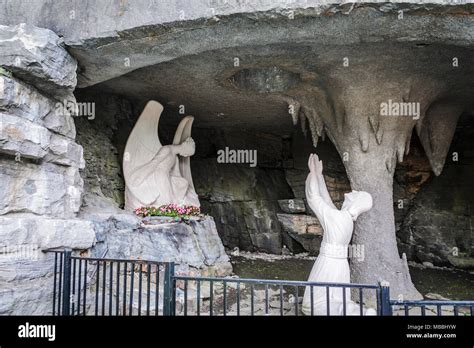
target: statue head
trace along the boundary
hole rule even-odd
[[[194,155],[195,151],[195,144],[194,140],[190,137],[189,137],[185,139],[185,141],[180,144],[180,147],[178,153],[180,156],[187,157]]]
[[[354,222],[360,214],[366,212],[372,208],[373,204],[372,196],[368,192],[362,191],[358,191],[354,190],[344,195],[345,198],[341,210],[347,210],[351,216]]]

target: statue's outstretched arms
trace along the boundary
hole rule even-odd
[[[322,172],[322,163],[319,159],[317,155],[311,153],[308,163],[309,168],[310,172],[307,178],[305,187],[307,200],[309,205],[316,215],[321,219],[323,215],[323,210],[328,209],[337,209],[333,203],[329,195],[324,179]]]

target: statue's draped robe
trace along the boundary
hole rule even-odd
[[[149,101],[142,112],[127,141],[124,153],[123,168],[125,183],[125,210],[132,210],[145,206],[159,206],[172,203],[200,206],[199,200],[194,188],[190,166],[190,158],[177,155],[177,149],[186,139],[191,137],[191,129],[193,121],[193,116],[187,116],[181,120],[174,137],[172,145],[162,146],[158,136],[158,125],[163,108],[161,104],[155,101]]]
[[[353,221],[349,212],[345,209],[339,210],[327,204],[321,196],[313,194],[307,190],[307,200],[309,205],[316,215],[324,231],[322,242],[319,255],[311,271],[308,281],[312,282],[335,283],[350,283],[350,270],[348,260],[348,246],[352,237],[353,227]],[[314,315],[327,315],[327,300],[326,287],[315,287],[313,289],[313,310]],[[344,297],[342,288],[338,287],[329,289],[329,301],[330,315],[343,315],[343,307]],[[351,301],[350,289],[346,288],[345,293],[346,315],[360,315],[360,309],[359,305]],[[303,300],[303,313],[311,315],[311,292],[309,287],[306,287]],[[365,309],[363,314],[368,314]]]
[[[161,148],[151,161],[135,169],[131,172],[127,193],[127,201],[130,206],[134,208],[144,206],[159,206],[172,203],[199,205],[199,202],[195,193],[189,182],[181,176],[177,156],[172,153],[171,147],[176,145],[168,145]]]

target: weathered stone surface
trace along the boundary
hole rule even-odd
[[[23,118],[45,127],[52,131],[63,135],[70,138],[74,139],[76,134],[74,122],[71,115],[64,111],[58,112],[57,103],[46,97],[33,88],[15,78],[11,78],[0,75],[0,111]]]
[[[284,237],[284,242],[293,253],[298,253],[302,251],[307,251],[312,255],[318,255],[320,246],[322,240],[323,230],[318,220],[314,216],[298,214],[277,214],[279,220],[282,226],[283,231],[288,235]]]
[[[306,212],[306,208],[305,203],[303,199],[287,199],[283,200],[278,200],[279,205],[282,210],[286,213],[292,214],[293,213],[304,213]]]
[[[170,261],[200,269],[210,266],[222,266],[229,262],[223,246],[211,217],[205,219],[200,221],[191,220],[187,223],[174,223],[155,225],[142,225],[137,229],[124,228],[108,229],[102,233],[103,245],[108,249],[107,256],[118,258],[140,258],[145,260]],[[94,253],[99,254],[98,250]]]
[[[84,117],[75,118],[77,130],[77,142],[84,148],[84,158],[87,165],[81,172],[85,186],[85,191],[113,199],[120,208],[124,206],[124,182],[121,164],[126,141],[134,123],[134,114],[131,102],[118,96],[92,91],[77,91],[77,98],[79,102],[94,103],[96,107],[96,116],[92,121]]]
[[[67,166],[72,166],[80,168],[84,168],[84,162],[82,154],[82,147],[69,138],[53,133],[46,128],[19,117],[2,113],[0,111],[0,152],[3,153],[16,156],[16,160],[21,160],[21,158],[39,159]]]
[[[14,214],[0,217],[0,315],[41,315],[50,314],[52,309],[52,301],[54,254],[44,252],[51,249],[70,248],[74,250],[90,249],[95,242],[95,233],[90,222],[82,220],[75,220],[52,219],[26,214]]]
[[[463,115],[449,151],[452,155],[448,156],[443,174],[438,177],[434,177],[423,185],[413,200],[397,234],[400,248],[406,253],[409,260],[420,262],[430,262],[437,266],[444,266],[464,268],[473,268],[474,248],[472,229],[472,197],[474,197],[474,184],[472,179],[474,175],[474,154],[472,141],[474,134],[472,118],[467,115]],[[458,156],[457,161],[454,155]]]
[[[39,90],[59,100],[63,98],[69,100],[74,100],[72,93],[77,83],[76,76],[77,63],[69,54],[66,50],[61,39],[51,30],[39,28],[23,23],[18,25],[10,27],[6,26],[0,26],[0,65],[7,69],[17,77],[34,86]]]
[[[324,234],[322,228],[317,218],[309,215],[293,214],[277,214],[279,220],[282,224],[283,228],[287,231],[297,234],[303,234],[310,233],[320,235]]]
[[[244,250],[258,250],[277,254],[281,254],[281,229],[276,216],[277,202],[273,201],[224,202],[212,203],[203,200],[202,209],[215,217],[217,228],[225,246],[231,248],[238,247]]]
[[[0,152],[2,153],[34,159],[42,159],[47,154],[50,140],[51,134],[47,129],[22,118],[6,114],[0,112]]]
[[[215,218],[217,228],[225,246],[231,248],[238,247],[244,250],[257,250],[280,254],[282,246],[281,229],[275,213],[279,210],[277,199],[293,197],[281,169],[265,168],[251,168],[245,165],[219,164],[214,157],[203,160],[199,159],[192,162],[193,175],[197,191],[199,195],[203,210]],[[238,144],[234,147],[232,142],[228,144],[233,148],[238,148]],[[239,142],[244,144],[244,135]],[[278,163],[274,155],[273,163]],[[273,161],[268,160],[267,166]]]
[[[76,219],[54,219],[28,215],[29,214],[15,214],[15,215],[0,216],[0,223],[1,227],[0,232],[0,246],[10,248],[23,245],[35,245],[39,250],[44,251],[59,248],[86,249],[91,247],[95,241],[95,235],[92,223],[88,221]]]
[[[51,163],[47,163],[37,164],[24,162],[16,162],[12,160],[0,159],[0,181],[3,183],[0,187],[0,214],[19,212],[30,212],[35,214],[59,217],[73,217],[79,210],[81,203],[81,196],[83,189],[83,182],[79,174],[78,168],[61,166]]]
[[[51,162],[67,166],[71,166],[83,169],[85,165],[85,162],[83,156],[83,148],[72,140],[60,135],[52,134],[50,139],[50,143],[48,147],[49,151],[47,155],[45,156],[45,160]]]

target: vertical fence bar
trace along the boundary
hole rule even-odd
[[[96,285],[95,302],[95,316],[97,316],[99,312],[99,298],[100,280],[100,268],[101,266],[100,261],[97,261],[96,278]]]
[[[87,260],[84,260],[84,280],[83,297],[83,314],[85,317],[86,313],[86,306],[87,284]]]
[[[327,316],[330,316],[330,294],[329,290],[330,292],[329,286],[326,286],[326,302]]]
[[[196,295],[197,299],[197,316],[200,316],[200,305],[201,289],[201,284],[200,280],[197,280],[197,291]]]
[[[78,292],[77,309],[77,315],[80,315],[81,297],[81,286],[82,268],[82,261],[84,260],[79,259],[78,264],[79,262],[78,271],[78,287],[77,294]]]
[[[184,285],[184,304],[183,302],[184,310],[184,316],[187,316],[187,312],[188,312],[187,308],[188,296],[188,281],[186,278]]]
[[[171,310],[170,314],[171,316],[175,316],[176,314],[176,295],[177,283],[175,277],[174,278],[175,274],[174,262],[172,265],[171,285],[172,292],[171,301]]]
[[[379,283],[380,289],[380,301],[381,313],[379,313],[383,316],[391,316],[393,315],[390,300],[390,291],[389,284],[387,281],[383,281]]]
[[[141,316],[142,298],[142,272],[143,264],[141,263],[139,263],[139,278],[138,297],[138,316]]]
[[[70,315],[70,300],[71,266],[71,251],[67,249],[64,253],[64,265],[63,280],[64,280],[62,296],[63,298],[62,315],[66,316]]]
[[[147,293],[146,312],[148,317],[150,314],[150,300],[151,288],[150,290],[151,282],[151,264],[148,264],[147,267]]]
[[[254,313],[254,284],[251,284],[251,314],[253,317]]]
[[[119,307],[120,289],[120,262],[118,262],[117,265],[116,284],[116,316],[120,315],[119,314]]]
[[[159,280],[160,264],[156,264],[155,283],[155,315],[156,317],[159,313]]]
[[[109,269],[109,315],[110,317],[113,313],[113,266],[114,262],[110,262]]]
[[[53,306],[52,315],[55,316],[56,314],[56,301],[58,296],[56,286],[57,288],[57,255],[58,255],[56,251],[55,254],[54,266],[53,283]]]
[[[127,270],[128,264],[126,261],[124,264],[124,273],[123,298],[123,311],[122,315],[125,316],[126,316],[126,307],[127,289]]]
[[[343,294],[342,292],[343,304],[343,316],[346,316],[347,312],[346,295],[346,287],[343,286],[342,288]]]
[[[103,261],[103,270],[102,289],[102,314],[104,317],[105,313],[105,302],[106,284],[106,276],[107,276],[106,272],[107,262],[105,261]]]
[[[268,315],[269,309],[269,297],[268,288],[268,284],[265,284],[265,314]]]
[[[63,292],[62,288],[63,284],[63,276],[64,256],[64,252],[60,252],[59,255],[60,255],[59,260],[59,273],[58,292],[58,315],[61,315],[62,309],[62,305],[61,307],[63,296]]]
[[[131,262],[131,271],[130,288],[129,307],[129,316],[132,316],[133,314],[133,304],[134,286],[134,281],[135,273],[134,275],[135,269],[135,263],[133,262]]]
[[[283,316],[284,315],[283,306],[283,287],[281,284],[279,287],[280,309],[280,316]]]
[[[172,314],[173,296],[172,292],[175,292],[175,289],[173,289],[174,269],[174,262],[170,262],[166,264],[164,277],[164,281],[163,312],[163,316],[171,316]]]
[[[237,284],[237,316],[240,316],[240,281],[238,281]]]
[[[72,315],[74,315],[75,309],[75,305],[76,281],[75,283],[76,277],[76,259],[73,259],[71,260],[72,264],[72,277],[71,282],[72,280],[72,292],[70,296],[70,297],[72,300],[72,307],[71,311]]]
[[[213,282],[211,279],[210,284],[210,316],[213,316],[213,300],[214,302],[213,295],[214,290],[213,287]]]
[[[223,315],[226,316],[227,314],[227,284],[225,280],[223,282],[223,307],[224,305],[223,311]]]

